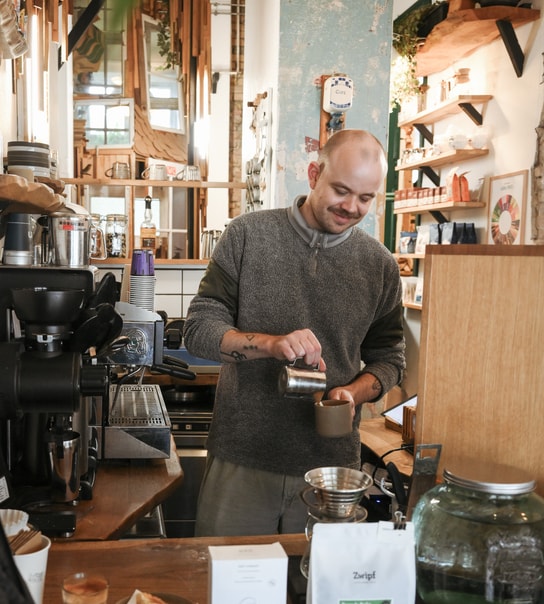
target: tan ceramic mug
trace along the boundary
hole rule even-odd
[[[344,400],[323,400],[315,404],[315,423],[318,434],[325,437],[339,437],[349,435],[352,431],[352,419],[351,402]]]

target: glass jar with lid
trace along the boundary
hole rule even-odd
[[[468,604],[491,603],[544,603],[544,500],[534,492],[536,483],[527,472],[509,466],[466,459],[451,464],[443,471],[444,482],[434,487],[422,496],[415,508],[412,519],[414,523],[416,540],[416,565],[418,594],[422,602],[435,604],[458,603]]]
[[[119,258],[123,258],[127,257],[127,216],[120,214],[108,214],[106,217],[106,245],[108,257]]]

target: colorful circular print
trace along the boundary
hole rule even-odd
[[[491,233],[494,244],[502,244],[511,245],[515,243],[520,235],[521,219],[521,209],[514,197],[508,194],[500,198],[494,207],[491,218]]]

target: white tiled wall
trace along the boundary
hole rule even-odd
[[[169,318],[185,318],[188,307],[192,299],[198,290],[199,284],[205,272],[205,267],[200,266],[196,267],[157,267],[156,265],[155,270],[156,279],[155,286],[155,311],[165,311]],[[117,280],[121,283],[123,275],[123,268],[115,268],[111,270],[115,275]],[[106,272],[110,272],[110,269],[105,267],[100,269],[98,279],[100,279],[102,274]]]

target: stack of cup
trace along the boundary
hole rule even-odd
[[[129,290],[129,302],[139,307],[150,311],[154,311],[154,292],[155,288],[154,257],[153,252],[149,250],[135,249],[132,255],[131,270]]]

